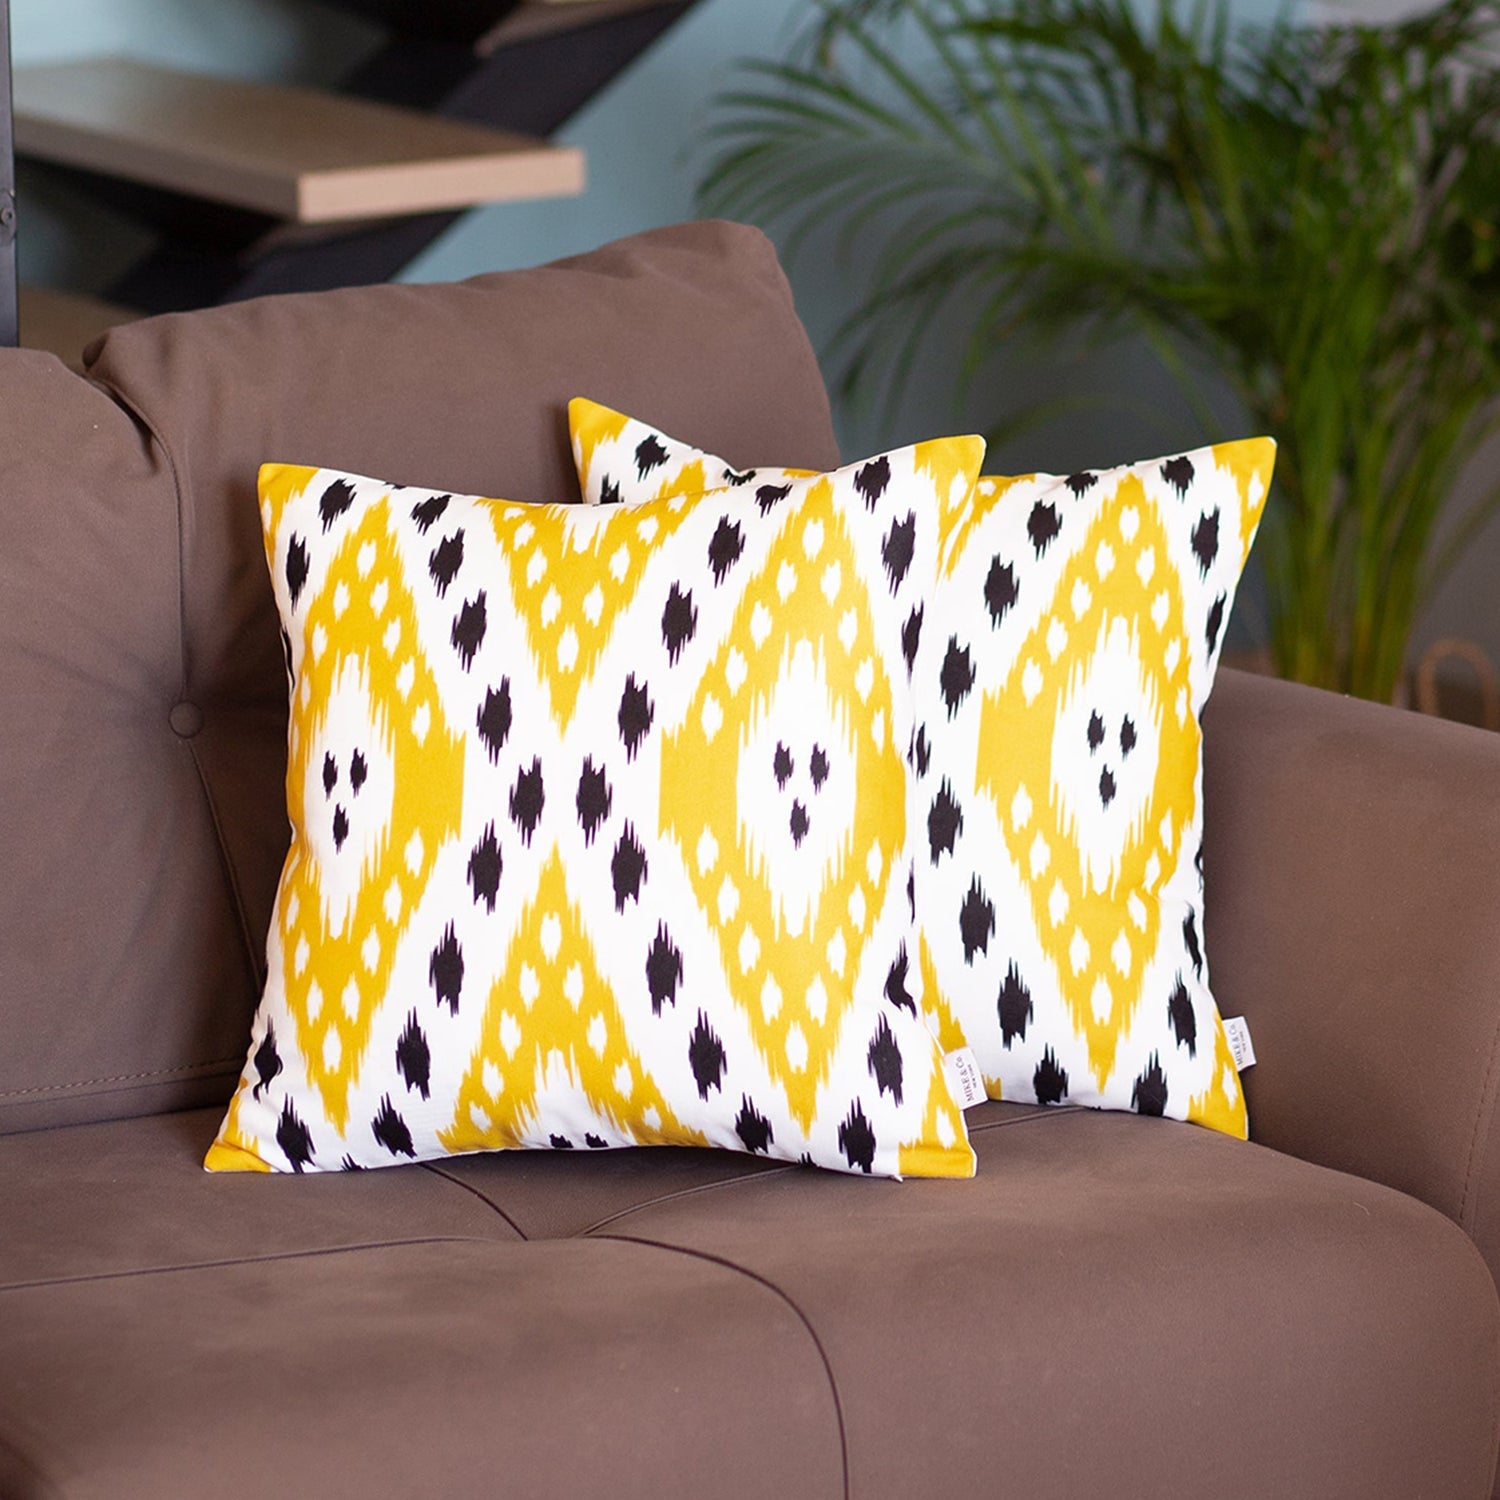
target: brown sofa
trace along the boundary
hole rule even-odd
[[[706,1497],[1220,1497],[1484,1500],[1494,1481],[1500,1375],[1493,1268],[1500,1264],[1500,738],[1225,672],[1207,721],[1208,954],[1225,1013],[1247,1015],[1261,1061],[1246,1075],[1254,1143],[1137,1116],[987,1103],[968,1114],[980,1169],[971,1183],[871,1181],[697,1150],[501,1154],[327,1177],[208,1176],[199,1166],[242,1060],[285,834],[285,681],[253,503],[256,464],[270,457],[521,499],[576,498],[563,406],[586,393],[739,461],[830,465],[836,457],[823,386],[772,253],[754,231],[705,224],[650,234],[564,265],[444,287],[384,287],[257,302],[118,328],[91,351],[84,379],[39,352],[0,355],[0,1497]]]

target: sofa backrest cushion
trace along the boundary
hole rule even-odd
[[[0,500],[0,1132],[136,1114],[227,1099],[240,1065],[264,971],[264,941],[285,846],[286,676],[256,511],[256,471],[262,460],[316,463],[433,487],[551,501],[576,499],[565,403],[582,389],[698,435],[744,465],[790,454],[811,469],[838,462],[825,391],[772,249],[755,230],[702,223],[653,232],[553,266],[441,286],[384,286],[275,298],[149,320],[110,331],[91,351],[83,380],[44,354],[0,354],[0,437],[7,460]]]

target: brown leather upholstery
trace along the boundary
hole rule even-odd
[[[92,352],[87,383],[44,354],[0,350],[0,450],[7,454],[0,527],[0,958],[0,1131],[133,1114],[227,1098],[240,1065],[263,969],[264,936],[284,850],[285,676],[256,514],[255,479],[261,461],[313,462],[391,480],[523,499],[576,500],[565,402],[583,393],[713,442],[736,463],[787,460],[822,468],[838,461],[822,380],[771,247],[756,230],[710,223],[657,232],[558,265],[447,286],[386,286],[257,301],[116,328]]]
[[[0,1197],[17,1232],[0,1236],[0,1496],[159,1500],[180,1496],[476,1496],[856,1497],[860,1500],[938,1495],[1315,1497],[1319,1500],[1476,1500],[1488,1493],[1496,1433],[1497,1311],[1492,1283],[1472,1245],[1449,1221],[1405,1195],[1186,1124],[993,1104],[970,1113],[981,1168],[974,1182],[870,1182],[714,1152],[511,1153],[359,1174],[303,1178],[209,1177],[196,1166],[218,1120],[213,1110],[0,1138]]]

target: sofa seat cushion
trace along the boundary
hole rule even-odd
[[[522,1244],[432,1238],[294,1255],[21,1288],[5,1293],[0,1406],[0,1494],[182,1500],[207,1496],[407,1497],[639,1495],[837,1495],[843,1482],[836,1407],[816,1343],[784,1296],[737,1270],[682,1252],[604,1240]]]
[[[865,1181],[711,1152],[514,1153],[324,1178],[205,1177],[195,1164],[216,1123],[210,1112],[0,1140],[0,1201],[21,1206],[0,1242],[0,1495],[259,1496],[272,1481],[318,1496],[421,1495],[891,1496],[997,1493],[1123,1497],[1317,1495],[1322,1500],[1488,1496],[1496,1444],[1497,1299],[1487,1271],[1467,1238],[1437,1212],[1384,1188],[1174,1121],[990,1103],[969,1113],[980,1173],[971,1183]]]
[[[0,1292],[27,1285],[136,1275],[232,1261],[263,1260],[430,1239],[516,1241],[580,1235],[597,1223],[656,1201],[768,1169],[766,1159],[705,1149],[618,1151],[591,1155],[584,1171],[557,1171],[559,1153],[513,1153],[520,1171],[509,1173],[508,1201],[519,1206],[516,1215],[450,1170],[455,1163],[418,1164],[375,1172],[332,1173],[293,1179],[252,1174],[214,1175],[200,1165],[223,1113],[215,1108],[0,1137]]]

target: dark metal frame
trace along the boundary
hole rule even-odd
[[[16,210],[11,71],[9,0],[0,0],[0,347],[14,347],[18,343],[19,327],[16,251]]]

